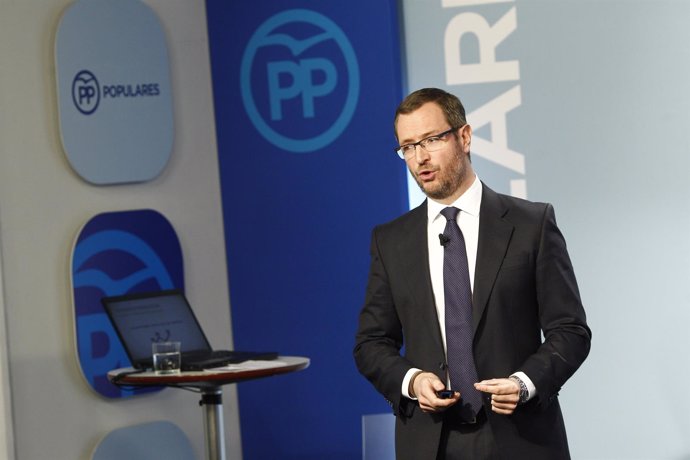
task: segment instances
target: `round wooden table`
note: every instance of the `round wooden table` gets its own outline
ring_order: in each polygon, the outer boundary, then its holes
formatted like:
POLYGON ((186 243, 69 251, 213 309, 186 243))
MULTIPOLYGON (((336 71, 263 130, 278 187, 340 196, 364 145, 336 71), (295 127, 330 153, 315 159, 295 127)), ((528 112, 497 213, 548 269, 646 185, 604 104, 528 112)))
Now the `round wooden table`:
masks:
POLYGON ((206 444, 207 460, 225 460, 225 449, 222 408, 222 386, 230 384, 303 370, 309 366, 310 360, 305 357, 280 356, 276 359, 268 361, 248 361, 243 363, 235 364, 222 368, 159 375, 152 371, 139 371, 132 368, 116 369, 108 372, 108 379, 115 384, 134 386, 161 386, 195 388, 199 390, 201 394, 200 404, 204 411, 204 429, 206 444))

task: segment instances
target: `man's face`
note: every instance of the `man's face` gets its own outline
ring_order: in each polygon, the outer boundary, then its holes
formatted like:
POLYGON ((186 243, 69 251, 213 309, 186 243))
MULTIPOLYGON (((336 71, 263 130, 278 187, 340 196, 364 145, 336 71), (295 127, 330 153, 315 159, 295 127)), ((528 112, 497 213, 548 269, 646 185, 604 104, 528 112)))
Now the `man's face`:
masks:
MULTIPOLYGON (((471 184, 474 178, 472 168, 468 158, 471 138, 471 128, 468 124, 464 127, 444 137, 444 144, 441 149, 433 152, 428 152, 420 146, 416 147, 415 153, 405 160, 412 175, 421 189, 427 196, 445 204, 449 204, 456 200, 471 184)), ((417 142, 423 139, 443 132, 450 128, 440 107, 435 103, 426 103, 414 112, 398 117, 396 129, 400 145, 417 142)))

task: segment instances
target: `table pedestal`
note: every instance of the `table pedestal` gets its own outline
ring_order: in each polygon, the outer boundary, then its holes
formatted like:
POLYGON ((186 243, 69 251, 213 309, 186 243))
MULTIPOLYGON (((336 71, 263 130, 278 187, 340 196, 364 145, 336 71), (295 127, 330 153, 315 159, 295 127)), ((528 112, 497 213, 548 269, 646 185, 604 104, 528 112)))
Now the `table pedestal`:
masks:
POLYGON ((222 389, 219 387, 201 390, 203 391, 199 405, 203 407, 204 413, 204 428, 206 435, 206 456, 207 460, 225 460, 225 452, 224 431, 222 407, 222 389))
POLYGON ((199 405, 203 407, 204 415, 205 451, 207 460, 225 460, 226 455, 222 407, 222 385, 233 384, 250 380, 294 372, 307 368, 310 363, 309 358, 302 357, 280 356, 274 361, 247 362, 235 365, 237 368, 231 371, 221 370, 190 371, 173 374, 158 375, 151 371, 141 372, 131 368, 115 369, 108 372, 108 377, 111 382, 121 385, 146 386, 158 386, 162 385, 189 389, 194 388, 199 390, 201 394, 199 405))

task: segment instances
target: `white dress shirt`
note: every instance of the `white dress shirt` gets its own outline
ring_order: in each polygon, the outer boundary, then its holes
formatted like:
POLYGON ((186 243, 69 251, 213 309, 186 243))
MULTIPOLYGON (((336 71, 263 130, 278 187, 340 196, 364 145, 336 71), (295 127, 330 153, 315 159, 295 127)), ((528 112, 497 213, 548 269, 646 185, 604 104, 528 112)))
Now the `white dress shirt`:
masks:
MULTIPOLYGON (((428 199, 427 204, 428 217, 427 234, 430 272, 437 313, 444 349, 446 345, 444 285, 443 275, 444 248, 440 243, 439 234, 443 234, 446 224, 446 219, 440 212, 449 205, 461 209, 456 220, 464 237, 467 255, 470 281, 473 290, 479 231, 479 217, 482 194, 482 183, 475 174, 475 179, 470 188, 454 202, 448 205, 437 202, 432 199, 428 199)), ((522 371, 513 373, 527 385, 530 400, 536 393, 536 389, 530 379, 522 371)), ((410 378, 421 369, 412 368, 407 373, 402 383, 402 392, 405 397, 410 397, 408 390, 410 378)))

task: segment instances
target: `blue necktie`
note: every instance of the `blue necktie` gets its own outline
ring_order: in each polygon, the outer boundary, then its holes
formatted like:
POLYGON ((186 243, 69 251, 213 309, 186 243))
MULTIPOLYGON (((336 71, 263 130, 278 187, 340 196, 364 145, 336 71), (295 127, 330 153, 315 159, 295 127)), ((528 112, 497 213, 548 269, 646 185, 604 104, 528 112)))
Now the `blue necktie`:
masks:
POLYGON ((482 405, 481 393, 474 388, 473 383, 478 381, 472 349, 473 337, 472 302, 472 295, 466 250, 464 238, 456 221, 459 209, 455 207, 447 207, 440 212, 447 220, 442 240, 444 248, 444 263, 443 267, 445 306, 445 323, 448 371, 452 389, 460 392, 465 416, 469 418, 477 414, 482 405), (471 409, 471 415, 467 409, 471 409))

